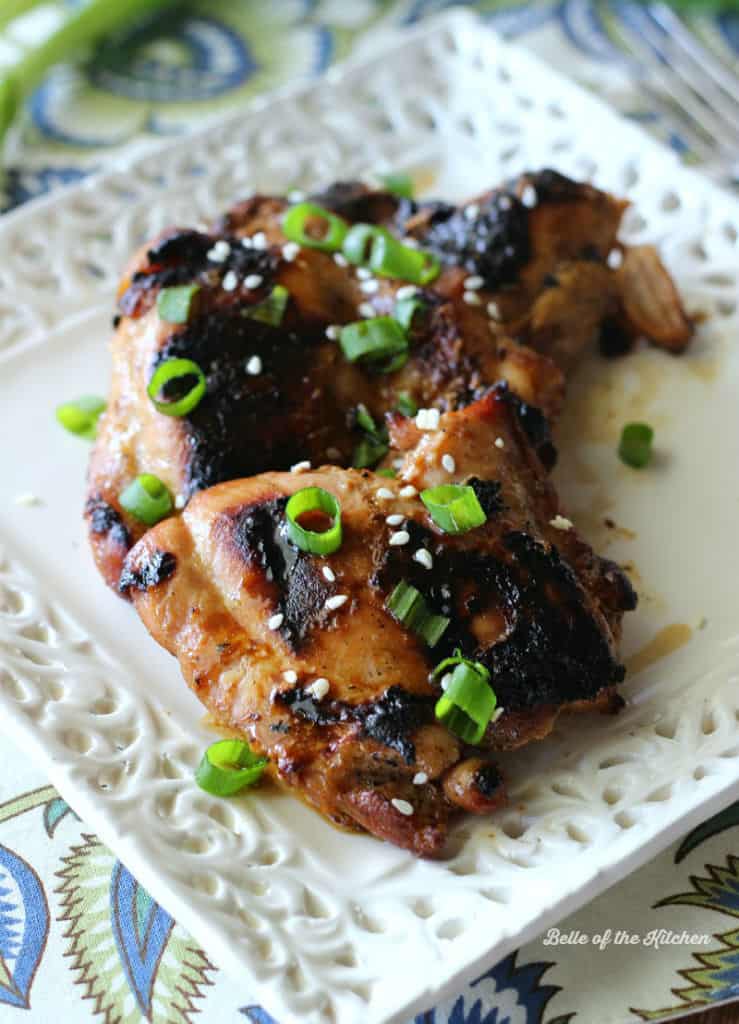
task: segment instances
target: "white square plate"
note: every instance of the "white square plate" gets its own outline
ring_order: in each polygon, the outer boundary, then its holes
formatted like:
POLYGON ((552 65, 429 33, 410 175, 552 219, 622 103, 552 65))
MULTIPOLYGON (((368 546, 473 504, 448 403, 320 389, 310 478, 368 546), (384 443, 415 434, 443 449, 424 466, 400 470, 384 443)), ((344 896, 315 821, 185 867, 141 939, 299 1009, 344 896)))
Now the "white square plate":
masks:
POLYGON ((739 714, 736 580, 739 576, 739 374, 736 328, 739 206, 589 96, 495 36, 469 14, 455 13, 389 43, 381 56, 339 68, 318 84, 284 92, 238 116, 116 171, 24 208, 0 222, 0 444, 0 704, 4 729, 44 763, 62 793, 157 898, 282 1023, 385 1024, 404 1020, 636 867, 701 818, 739 796, 739 714), (184 687, 174 662, 150 641, 129 607, 107 591, 93 570, 80 519, 87 448, 54 425, 53 408, 61 399, 105 391, 109 364, 106 344, 117 276, 133 248, 165 224, 209 218, 250 189, 281 191, 389 167, 423 170, 437 193, 459 197, 523 169, 549 165, 632 198, 624 239, 657 242, 691 309, 707 313, 691 352, 679 359, 649 348, 610 363, 594 355, 577 371, 560 437, 564 451, 558 477, 569 512, 598 549, 630 565, 643 600, 626 625, 625 653, 637 670, 624 688, 631 705, 616 718, 563 719, 551 739, 501 760, 511 782, 511 806, 493 819, 461 822, 444 862, 427 863, 373 839, 339 833, 292 798, 271 790, 226 803, 197 789, 191 775, 209 736, 198 703, 184 687), (640 474, 619 464, 615 451, 621 423, 639 418, 654 424, 659 448, 654 465, 640 474), (26 490, 44 499, 38 508, 13 503, 26 490))

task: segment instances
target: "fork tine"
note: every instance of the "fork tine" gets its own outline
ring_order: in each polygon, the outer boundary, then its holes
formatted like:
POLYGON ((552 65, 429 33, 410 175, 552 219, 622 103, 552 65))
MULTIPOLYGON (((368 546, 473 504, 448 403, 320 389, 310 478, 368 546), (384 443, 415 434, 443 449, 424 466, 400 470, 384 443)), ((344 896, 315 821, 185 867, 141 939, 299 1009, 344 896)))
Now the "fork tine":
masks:
POLYGON ((727 137, 733 137, 734 131, 688 89, 663 60, 659 52, 648 42, 650 31, 643 11, 639 11, 637 17, 638 25, 629 25, 628 40, 634 52, 644 65, 652 80, 665 94, 692 122, 700 134, 707 138, 719 149, 733 155, 731 148, 727 146, 727 137))
MULTIPOLYGON (((676 51, 676 41, 668 30, 661 27, 655 30, 650 26, 648 30, 648 39, 662 57, 667 60, 670 70, 691 88, 706 105, 731 125, 735 133, 739 133, 739 103, 736 98, 739 94, 739 79, 734 93, 725 94, 722 87, 717 86, 712 76, 708 72, 711 65, 711 57, 706 51, 701 62, 693 53, 689 53, 689 61, 676 51), (654 32, 659 32, 660 40, 654 32)), ((650 16, 654 18, 651 4, 648 9, 650 16)))
POLYGON ((721 60, 718 54, 711 53, 689 32, 684 23, 666 3, 659 1, 649 5, 651 15, 676 44, 698 64, 707 76, 711 77, 735 102, 739 95, 739 78, 727 64, 721 60))

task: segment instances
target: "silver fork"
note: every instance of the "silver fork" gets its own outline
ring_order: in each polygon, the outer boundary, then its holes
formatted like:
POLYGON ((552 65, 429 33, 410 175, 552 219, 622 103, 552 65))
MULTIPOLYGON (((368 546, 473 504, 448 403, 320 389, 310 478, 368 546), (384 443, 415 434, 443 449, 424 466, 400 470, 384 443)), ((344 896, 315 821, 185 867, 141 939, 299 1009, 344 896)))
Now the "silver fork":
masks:
POLYGON ((702 44, 668 5, 661 2, 629 5, 629 17, 625 24, 626 41, 643 69, 643 84, 667 118, 674 121, 676 112, 680 115, 677 131, 689 144, 693 151, 705 164, 704 169, 715 178, 739 184, 739 77, 730 66, 702 44))

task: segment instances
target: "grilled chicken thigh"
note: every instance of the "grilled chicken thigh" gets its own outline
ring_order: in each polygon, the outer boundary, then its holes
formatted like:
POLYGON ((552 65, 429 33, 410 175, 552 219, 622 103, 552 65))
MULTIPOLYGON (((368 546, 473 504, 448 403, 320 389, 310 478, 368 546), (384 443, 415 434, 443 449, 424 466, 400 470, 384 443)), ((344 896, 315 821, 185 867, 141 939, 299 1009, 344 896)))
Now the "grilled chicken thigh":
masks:
POLYGON ((622 613, 635 605, 634 593, 617 566, 599 559, 562 516, 550 481, 530 437, 531 423, 525 407, 506 385, 499 385, 462 410, 443 414, 437 429, 424 430, 395 413, 390 431, 405 453, 397 479, 384 479, 369 471, 329 467, 303 472, 271 472, 215 486, 194 496, 182 514, 159 523, 127 554, 121 582, 153 637, 178 658, 186 680, 217 721, 245 736, 255 749, 268 755, 274 774, 336 823, 360 827, 423 856, 441 852, 450 818, 461 810, 485 814, 504 800, 503 786, 490 752, 515 747, 547 732, 562 709, 613 705, 623 670, 615 655, 622 613), (487 666, 502 714, 490 723, 480 746, 470 749, 434 718, 434 706, 441 691, 432 669, 456 649, 487 666), (340 501, 344 541, 335 553, 321 557, 301 551, 287 538, 285 512, 287 498, 304 487, 328 490, 340 501), (418 497, 419 489, 453 481, 471 485, 487 518, 483 525, 460 534, 443 533, 418 497), (417 588, 431 610, 449 621, 433 649, 388 609, 388 598, 401 580, 417 588))
POLYGON ((345 360, 335 340, 336 325, 392 312, 403 281, 368 278, 328 252, 287 244, 281 225, 287 201, 258 195, 234 207, 210 233, 172 228, 139 252, 121 283, 120 320, 113 344, 113 375, 110 398, 90 464, 86 512, 95 562, 110 585, 117 588, 124 556, 145 526, 123 510, 118 497, 141 472, 158 475, 182 506, 194 493, 217 483, 299 463, 350 465, 357 440, 356 411, 361 402, 379 423, 405 391, 421 406, 452 409, 464 406, 497 380, 506 380, 522 399, 552 418, 562 405, 565 371, 606 323, 621 338, 639 328, 669 347, 679 348, 691 330, 672 285, 658 261, 642 259, 662 287, 660 302, 631 270, 636 258, 627 254, 621 272, 607 266, 625 204, 587 185, 576 184, 550 171, 528 176, 459 208, 437 203, 418 204, 354 184, 335 186, 315 199, 351 222, 378 223, 405 239, 415 239, 443 261, 442 274, 420 293, 427 309, 412 322, 409 361, 394 373, 373 374, 345 360), (164 361, 179 357, 194 360, 207 376, 207 392, 195 410, 180 419, 158 413, 146 392, 153 373, 164 361), (156 298, 163 288, 195 282, 199 288, 187 323, 171 324, 157 315, 156 298), (284 317, 278 325, 263 322, 259 312, 277 284, 290 293, 284 317))

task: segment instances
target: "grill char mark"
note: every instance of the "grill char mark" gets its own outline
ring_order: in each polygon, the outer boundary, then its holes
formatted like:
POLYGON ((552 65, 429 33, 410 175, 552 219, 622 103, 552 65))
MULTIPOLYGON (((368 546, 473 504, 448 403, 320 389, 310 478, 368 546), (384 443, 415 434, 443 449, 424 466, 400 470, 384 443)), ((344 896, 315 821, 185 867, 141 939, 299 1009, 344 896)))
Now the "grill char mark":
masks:
POLYGON ((268 586, 274 595, 275 612, 284 615, 279 632, 294 651, 300 651, 307 645, 312 630, 325 615, 325 602, 333 592, 319 572, 314 558, 295 547, 287 538, 285 530, 285 507, 288 499, 280 498, 265 501, 238 512, 231 519, 229 527, 234 544, 241 558, 260 567, 264 572, 268 586))
POLYGON ((154 587, 172 576, 176 569, 177 559, 172 553, 157 549, 150 552, 146 550, 146 558, 135 565, 127 561, 124 565, 119 584, 119 591, 125 594, 131 587, 140 591, 144 591, 154 587))
POLYGON ((434 698, 413 694, 396 685, 389 687, 378 700, 356 705, 335 701, 316 701, 306 689, 300 687, 277 693, 275 699, 281 704, 287 707, 299 718, 320 726, 354 722, 359 724, 362 736, 372 738, 381 744, 397 751, 409 765, 415 760, 415 745, 410 737, 422 726, 433 721, 434 698))

